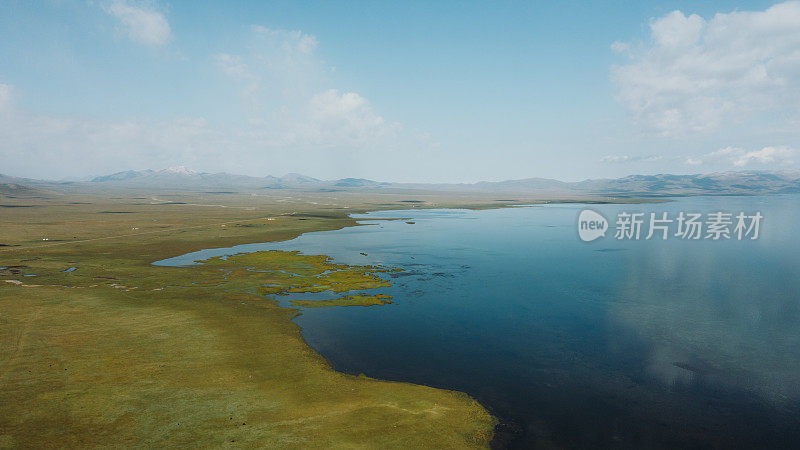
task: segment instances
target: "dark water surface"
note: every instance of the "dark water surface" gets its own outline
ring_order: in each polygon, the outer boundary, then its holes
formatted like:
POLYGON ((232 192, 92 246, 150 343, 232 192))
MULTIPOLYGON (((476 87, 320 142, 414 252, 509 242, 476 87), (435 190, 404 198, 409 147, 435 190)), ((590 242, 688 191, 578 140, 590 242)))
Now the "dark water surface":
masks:
POLYGON ((583 205, 561 205, 481 211, 422 210, 378 212, 360 216, 367 219, 404 217, 411 221, 364 221, 373 225, 307 234, 291 241, 208 250, 163 261, 168 264, 184 264, 211 256, 268 249, 299 250, 308 254, 328 254, 341 263, 391 265, 404 270, 390 276, 394 286, 379 291, 393 296, 395 304, 371 307, 308 308, 296 319, 307 342, 341 371, 459 390, 471 394, 501 419, 495 444, 512 447, 800 447, 800 195, 761 197, 697 197, 650 205, 592 205, 614 223, 618 211, 641 212, 761 212, 764 218, 757 241, 614 240, 613 234, 589 244, 577 239, 576 218, 583 205))

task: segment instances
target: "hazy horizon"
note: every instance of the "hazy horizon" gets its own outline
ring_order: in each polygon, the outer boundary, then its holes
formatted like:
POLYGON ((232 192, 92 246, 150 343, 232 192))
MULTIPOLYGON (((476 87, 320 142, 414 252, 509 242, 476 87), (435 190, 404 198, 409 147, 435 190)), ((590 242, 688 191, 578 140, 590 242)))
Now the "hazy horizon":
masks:
MULTIPOLYGON (((176 166, 158 169, 149 168, 137 170, 133 169, 81 177, 64 177, 57 179, 22 177, 8 173, 0 173, 0 176, 4 176, 49 182, 80 182, 111 181, 113 180, 97 180, 107 177, 124 174, 131 172, 137 172, 143 175, 174 175, 178 176, 211 175, 227 175, 236 177, 243 176, 258 178, 274 178, 278 179, 295 176, 309 177, 322 182, 349 179, 362 179, 377 182, 388 182, 379 178, 357 177, 319 178, 298 172, 274 173, 269 173, 257 175, 250 175, 220 171, 203 171, 184 166, 176 166)), ((646 176, 696 176, 700 177, 733 173, 744 175, 763 173, 782 174, 795 174, 800 176, 800 170, 796 169, 770 170, 738 170, 707 172, 698 172, 682 174, 666 173, 638 174, 636 173, 612 177, 585 178, 574 180, 568 180, 546 177, 531 177, 512 179, 484 179, 472 181, 454 182, 427 182, 393 181, 389 183, 406 184, 476 184, 484 182, 494 183, 512 181, 522 181, 530 179, 537 179, 568 183, 577 183, 585 181, 596 181, 605 179, 612 180, 624 179, 629 177, 646 176)))
POLYGON ((0 17, 0 174, 43 179, 84 179, 124 171, 185 166, 200 171, 260 176, 299 173, 319 179, 362 178, 391 182, 466 183, 539 177, 568 181, 657 173, 690 174, 748 170, 798 170, 800 77, 800 2, 647 2, 604 5, 571 4, 533 5, 523 2, 426 3, 238 2, 234 4, 151 0, 115 0, 22 2, 6 2, 0 17))

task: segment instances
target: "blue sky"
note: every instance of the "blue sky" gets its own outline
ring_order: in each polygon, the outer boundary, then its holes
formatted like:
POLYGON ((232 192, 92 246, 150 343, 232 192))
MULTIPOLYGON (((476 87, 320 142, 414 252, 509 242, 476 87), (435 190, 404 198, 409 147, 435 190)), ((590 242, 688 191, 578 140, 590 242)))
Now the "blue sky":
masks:
POLYGON ((184 165, 198 170, 264 175, 298 172, 321 178, 360 177, 392 181, 432 181, 463 182, 538 177, 573 180, 641 173, 694 173, 727 170, 798 169, 800 82, 800 2, 762 2, 552 2, 202 2, 111 0, 26 2, 10 0, 0 10, 0 173, 29 177, 78 178, 124 170, 184 165))

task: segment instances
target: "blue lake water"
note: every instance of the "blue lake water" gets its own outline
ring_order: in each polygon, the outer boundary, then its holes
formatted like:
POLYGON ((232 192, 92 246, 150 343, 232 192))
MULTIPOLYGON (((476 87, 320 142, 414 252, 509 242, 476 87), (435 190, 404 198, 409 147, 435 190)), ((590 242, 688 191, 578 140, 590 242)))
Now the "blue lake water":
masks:
POLYGON ((589 243, 578 240, 576 217, 587 206, 577 204, 478 211, 456 210, 383 211, 361 215, 366 226, 311 233, 290 241, 206 250, 161 262, 167 264, 185 264, 212 256, 268 249, 292 250, 332 256, 337 263, 379 264, 402 268, 402 272, 386 275, 395 285, 378 291, 394 296, 394 304, 370 307, 307 308, 296 320, 307 342, 340 371, 466 391, 501 419, 496 438, 497 446, 618 447, 800 447, 800 195, 764 197, 696 197, 649 205, 590 205, 613 223, 619 212, 668 212, 673 219, 680 212, 760 212, 764 216, 758 240, 615 240, 613 234, 589 243), (402 217, 414 222, 375 220, 402 217))

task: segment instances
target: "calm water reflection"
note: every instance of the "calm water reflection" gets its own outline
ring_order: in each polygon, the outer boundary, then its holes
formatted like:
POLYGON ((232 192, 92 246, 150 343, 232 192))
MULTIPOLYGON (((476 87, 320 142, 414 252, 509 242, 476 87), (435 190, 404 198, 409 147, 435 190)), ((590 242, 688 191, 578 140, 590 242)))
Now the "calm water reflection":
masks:
POLYGON ((667 204, 592 206, 613 221, 618 212, 760 212, 765 216, 758 241, 617 241, 609 237, 588 244, 578 240, 574 224, 582 205, 558 205, 485 211, 433 210, 370 213, 363 218, 412 217, 413 225, 400 221, 365 221, 374 225, 304 235, 292 241, 210 250, 173 259, 171 263, 181 263, 214 255, 265 249, 297 249, 309 254, 331 254, 337 262, 394 265, 405 270, 392 276, 395 286, 385 289, 397 303, 381 307, 309 308, 297 319, 309 344, 330 360, 338 370, 461 390, 472 394, 503 420, 496 443, 513 447, 546 446, 664 447, 711 446, 796 447, 800 444, 800 252, 796 232, 800 217, 800 196, 685 198, 667 204))

